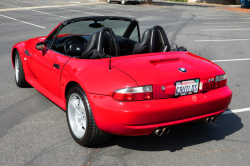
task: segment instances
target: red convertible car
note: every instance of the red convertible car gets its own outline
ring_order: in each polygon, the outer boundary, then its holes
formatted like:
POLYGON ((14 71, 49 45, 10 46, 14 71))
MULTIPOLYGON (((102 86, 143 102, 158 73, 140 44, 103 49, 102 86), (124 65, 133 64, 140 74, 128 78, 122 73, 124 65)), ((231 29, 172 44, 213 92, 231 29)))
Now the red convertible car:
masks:
POLYGON ((171 48, 167 37, 162 27, 155 26, 144 31, 141 39, 137 20, 131 18, 108 16, 100 17, 85 17, 70 19, 59 24, 48 36, 34 38, 15 44, 11 55, 15 73, 15 80, 18 87, 32 86, 60 107, 65 110, 69 129, 75 141, 81 145, 88 146, 109 140, 113 134, 128 136, 148 135, 154 133, 159 136, 168 133, 171 126, 188 122, 199 121, 214 122, 217 116, 226 111, 232 99, 232 91, 228 88, 226 74, 220 67, 208 60, 186 51, 184 47, 171 48))

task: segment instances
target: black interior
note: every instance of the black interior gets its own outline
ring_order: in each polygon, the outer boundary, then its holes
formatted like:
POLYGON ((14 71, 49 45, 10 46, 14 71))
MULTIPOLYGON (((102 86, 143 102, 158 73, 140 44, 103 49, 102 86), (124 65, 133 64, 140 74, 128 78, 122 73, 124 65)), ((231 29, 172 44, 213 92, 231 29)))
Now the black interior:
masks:
POLYGON ((82 36, 75 35, 73 35, 69 37, 64 41, 64 51, 66 55, 73 55, 80 56, 85 49, 85 44, 87 41, 86 39, 81 37, 82 36))
POLYGON ((165 52, 170 51, 170 47, 169 42, 165 33, 162 27, 158 26, 155 26, 146 30, 143 34, 141 41, 138 43, 123 36, 116 36, 111 29, 107 27, 103 27, 101 30, 96 32, 91 35, 70 35, 58 38, 56 38, 53 44, 53 49, 61 53, 69 56, 76 57, 83 59, 90 59, 103 58, 112 56, 116 56, 127 55, 148 53, 159 52, 165 52))
POLYGON ((143 34, 141 42, 140 42, 136 44, 135 45, 133 49, 132 54, 152 53, 155 52, 165 52, 170 51, 170 45, 165 32, 161 26, 155 26, 152 28, 150 28, 146 30, 145 31, 143 34))
POLYGON ((152 48, 149 46, 153 45, 149 42, 152 42, 152 28, 145 30, 143 34, 141 42, 135 44, 135 45, 132 51, 132 54, 137 54, 150 53, 152 52, 152 48))
MULTIPOLYGON (((96 46, 97 48, 99 31, 98 31, 91 35, 79 35, 78 37, 82 38, 82 40, 79 40, 79 38, 74 38, 78 35, 69 35, 64 37, 58 38, 56 38, 52 47, 55 51, 71 56, 80 56, 85 59, 87 59, 83 57, 88 57, 90 58, 96 46), (80 53, 75 49, 79 47, 82 51, 80 53), (67 48, 65 52, 65 47, 67 48), (78 46, 83 45, 80 47, 78 46)), ((119 36, 115 36, 115 39, 118 44, 119 53, 119 57, 121 55, 131 55, 133 49, 136 42, 125 37, 119 36)), ((103 36, 102 42, 102 46, 104 51, 104 54, 107 55, 115 56, 115 50, 113 45, 113 41, 108 32, 105 32, 103 36)))
POLYGON ((84 59, 91 59, 100 58, 104 57, 109 54, 110 57, 112 55, 116 56, 120 56, 120 48, 115 36, 113 32, 110 28, 106 27, 104 27, 99 31, 94 33, 91 37, 88 43, 83 53, 82 51, 81 58, 84 59), (109 46, 109 52, 103 48, 108 48, 109 46), (113 51, 113 54, 112 53, 113 51))

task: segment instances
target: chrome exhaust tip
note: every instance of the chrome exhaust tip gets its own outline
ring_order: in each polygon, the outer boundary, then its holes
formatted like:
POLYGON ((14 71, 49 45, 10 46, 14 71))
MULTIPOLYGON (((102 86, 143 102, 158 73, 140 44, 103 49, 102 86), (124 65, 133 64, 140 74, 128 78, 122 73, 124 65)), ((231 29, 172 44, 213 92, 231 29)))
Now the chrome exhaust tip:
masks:
POLYGON ((217 118, 218 117, 214 116, 212 118, 211 116, 211 121, 214 122, 216 122, 217 118))
POLYGON ((155 134, 158 136, 162 136, 164 132, 163 131, 162 129, 157 129, 154 131, 154 135, 155 134))
POLYGON ((207 117, 204 121, 209 124, 210 122, 211 124, 211 118, 209 117, 207 117))
POLYGON ((170 130, 167 126, 166 128, 163 128, 163 132, 165 135, 169 134, 170 130))

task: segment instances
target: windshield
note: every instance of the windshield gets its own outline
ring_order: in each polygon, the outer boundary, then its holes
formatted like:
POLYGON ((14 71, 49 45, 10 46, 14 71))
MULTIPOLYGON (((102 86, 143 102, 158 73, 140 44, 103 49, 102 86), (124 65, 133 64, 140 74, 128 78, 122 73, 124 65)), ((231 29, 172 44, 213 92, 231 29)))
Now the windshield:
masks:
POLYGON ((108 27, 112 29, 115 35, 118 36, 129 38, 131 35, 131 39, 137 42, 138 42, 138 32, 136 27, 134 27, 133 33, 132 33, 128 36, 124 36, 125 33, 131 23, 131 21, 119 20, 111 20, 105 19, 107 20, 95 22, 92 20, 90 20, 75 22, 72 23, 67 25, 61 29, 58 35, 58 37, 64 36, 69 34, 72 35, 91 35, 95 32, 100 30, 100 29, 104 27, 108 27))
POLYGON ((48 48, 65 55, 74 57, 75 56, 81 56, 83 53, 89 56, 87 59, 93 54, 88 52, 97 49, 98 42, 96 37, 90 38, 94 34, 98 35, 98 33, 94 33, 99 31, 103 28, 106 29, 111 28, 114 33, 115 43, 112 44, 112 39, 109 32, 105 31, 105 35, 97 39, 102 41, 102 50, 104 53, 104 55, 116 55, 114 54, 123 55, 131 55, 135 44, 140 42, 140 35, 138 21, 133 19, 127 18, 109 17, 104 16, 102 17, 95 17, 87 18, 89 17, 77 18, 71 19, 64 22, 48 36, 45 42, 48 48), (114 45, 117 45, 115 50, 114 45))

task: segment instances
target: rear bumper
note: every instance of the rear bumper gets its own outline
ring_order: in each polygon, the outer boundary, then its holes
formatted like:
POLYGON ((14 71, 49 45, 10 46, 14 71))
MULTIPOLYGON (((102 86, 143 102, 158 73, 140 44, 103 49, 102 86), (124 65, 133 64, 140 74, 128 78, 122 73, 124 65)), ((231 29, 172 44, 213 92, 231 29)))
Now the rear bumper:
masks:
POLYGON ((170 126, 202 119, 209 116, 217 116, 224 112, 228 107, 231 101, 232 96, 232 92, 227 86, 222 88, 217 89, 204 93, 202 93, 176 98, 163 99, 146 101, 124 102, 115 101, 110 96, 106 96, 88 93, 88 96, 97 126, 103 131, 115 134, 122 135, 131 136, 148 135, 152 133, 155 129, 159 127, 170 126))

